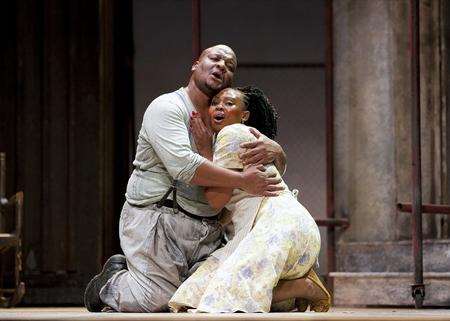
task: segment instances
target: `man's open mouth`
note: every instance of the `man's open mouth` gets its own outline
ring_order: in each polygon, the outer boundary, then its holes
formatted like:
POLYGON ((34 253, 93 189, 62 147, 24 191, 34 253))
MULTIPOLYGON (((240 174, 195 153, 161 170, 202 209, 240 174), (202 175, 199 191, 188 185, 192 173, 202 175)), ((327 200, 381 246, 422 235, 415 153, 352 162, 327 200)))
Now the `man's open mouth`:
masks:
POLYGON ((222 77, 222 73, 220 72, 213 72, 211 75, 216 79, 221 81, 223 80, 222 77))

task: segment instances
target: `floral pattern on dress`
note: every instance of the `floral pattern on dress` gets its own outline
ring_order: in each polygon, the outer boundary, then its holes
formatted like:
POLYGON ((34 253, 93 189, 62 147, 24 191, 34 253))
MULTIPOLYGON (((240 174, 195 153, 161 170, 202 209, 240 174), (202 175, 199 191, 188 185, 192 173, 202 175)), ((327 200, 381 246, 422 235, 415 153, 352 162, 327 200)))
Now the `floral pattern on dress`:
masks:
MULTIPOLYGON (((199 269, 182 284, 171 299, 169 305, 174 312, 179 311, 182 307, 195 308, 199 312, 270 312, 273 289, 280 279, 293 279, 302 277, 312 268, 317 259, 320 249, 320 237, 319 230, 314 220, 309 213, 294 197, 287 188, 276 197, 264 197, 258 211, 253 226, 230 255, 221 260, 211 256, 201 265, 199 269)), ((247 133, 251 135, 246 125, 236 124, 224 128, 217 137, 213 160, 225 168, 244 168, 239 158, 239 144, 250 139, 247 133)), ((249 195, 242 197, 238 193, 246 193, 235 188, 234 193, 238 194, 230 200, 237 199, 242 203, 249 195)), ((277 310, 293 306, 291 301, 277 304, 277 310)), ((251 216, 255 213, 239 213, 251 216)), ((272 164, 271 170, 276 170, 272 164)))

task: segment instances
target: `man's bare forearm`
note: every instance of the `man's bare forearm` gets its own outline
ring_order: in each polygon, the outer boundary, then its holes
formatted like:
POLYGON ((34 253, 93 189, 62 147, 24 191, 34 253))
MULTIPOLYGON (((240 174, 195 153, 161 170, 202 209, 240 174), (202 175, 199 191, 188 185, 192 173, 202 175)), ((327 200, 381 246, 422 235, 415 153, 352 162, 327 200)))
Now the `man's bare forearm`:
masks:
POLYGON ((280 186, 281 179, 277 178, 275 174, 266 175, 264 165, 248 166, 243 172, 239 172, 223 168, 216 166, 206 159, 197 169, 194 176, 189 183, 209 187, 213 186, 233 188, 241 188, 250 194, 262 196, 278 196, 277 192, 284 189, 283 186, 280 186))
POLYGON ((216 166, 209 161, 205 161, 198 167, 194 176, 190 183, 195 185, 208 186, 216 186, 223 187, 238 188, 242 186, 243 182, 243 178, 241 173, 227 169, 216 166))
POLYGON ((274 160, 274 164, 281 175, 285 175, 284 174, 286 170, 286 155, 284 151, 278 143, 279 148, 279 152, 276 155, 274 160))

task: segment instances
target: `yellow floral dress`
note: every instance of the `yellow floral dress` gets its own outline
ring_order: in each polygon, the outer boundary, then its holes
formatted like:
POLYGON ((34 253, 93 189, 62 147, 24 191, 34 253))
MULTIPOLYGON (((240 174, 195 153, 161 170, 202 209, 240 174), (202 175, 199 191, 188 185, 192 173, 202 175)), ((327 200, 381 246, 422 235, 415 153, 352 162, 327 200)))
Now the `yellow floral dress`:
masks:
MULTIPOLYGON (((296 199, 285 185, 285 190, 275 197, 259 197, 251 195, 239 189, 235 189, 226 207, 232 211, 232 220, 235 232, 231 241, 211 255, 178 289, 169 302, 170 309, 176 312, 188 308, 193 308, 200 312, 218 313, 223 312, 270 312, 273 289, 280 279, 293 279, 302 277, 311 269, 316 261, 320 250, 320 236, 318 227, 309 213, 296 199)), ((236 169, 243 169, 244 167, 238 156, 241 151, 240 144, 257 139, 249 131, 249 127, 241 124, 234 124, 224 128, 218 133, 214 150, 214 163, 225 168, 236 169)), ((274 165, 267 165, 267 171, 279 174, 274 165)))

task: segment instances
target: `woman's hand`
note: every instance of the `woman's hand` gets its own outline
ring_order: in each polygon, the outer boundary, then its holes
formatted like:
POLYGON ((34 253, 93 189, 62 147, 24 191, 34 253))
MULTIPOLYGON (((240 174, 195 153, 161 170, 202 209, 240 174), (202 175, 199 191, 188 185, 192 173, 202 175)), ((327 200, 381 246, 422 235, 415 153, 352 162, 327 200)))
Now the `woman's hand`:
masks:
POLYGON ((219 218, 219 222, 223 227, 231 223, 232 221, 232 219, 233 213, 225 208, 223 208, 220 214, 219 218))
POLYGON ((222 187, 205 187, 204 192, 204 194, 210 206, 214 209, 219 210, 221 209, 227 204, 231 197, 233 190, 232 188, 222 187))
POLYGON ((204 123, 199 113, 194 111, 190 117, 190 130, 193 135, 194 140, 198 150, 199 154, 208 159, 212 161, 212 143, 213 133, 204 123))
POLYGON ((242 143, 240 147, 248 150, 239 155, 244 165, 253 164, 257 165, 264 164, 275 163, 275 165, 280 172, 284 174, 286 161, 284 152, 280 145, 267 137, 254 128, 250 128, 251 133, 258 139, 252 142, 242 143))
POLYGON ((243 180, 243 185, 240 187, 247 192, 254 195, 267 196, 277 196, 279 191, 284 190, 283 186, 278 184, 281 183, 281 179, 276 177, 276 172, 269 175, 265 174, 266 168, 262 165, 252 165, 242 172, 243 180))

